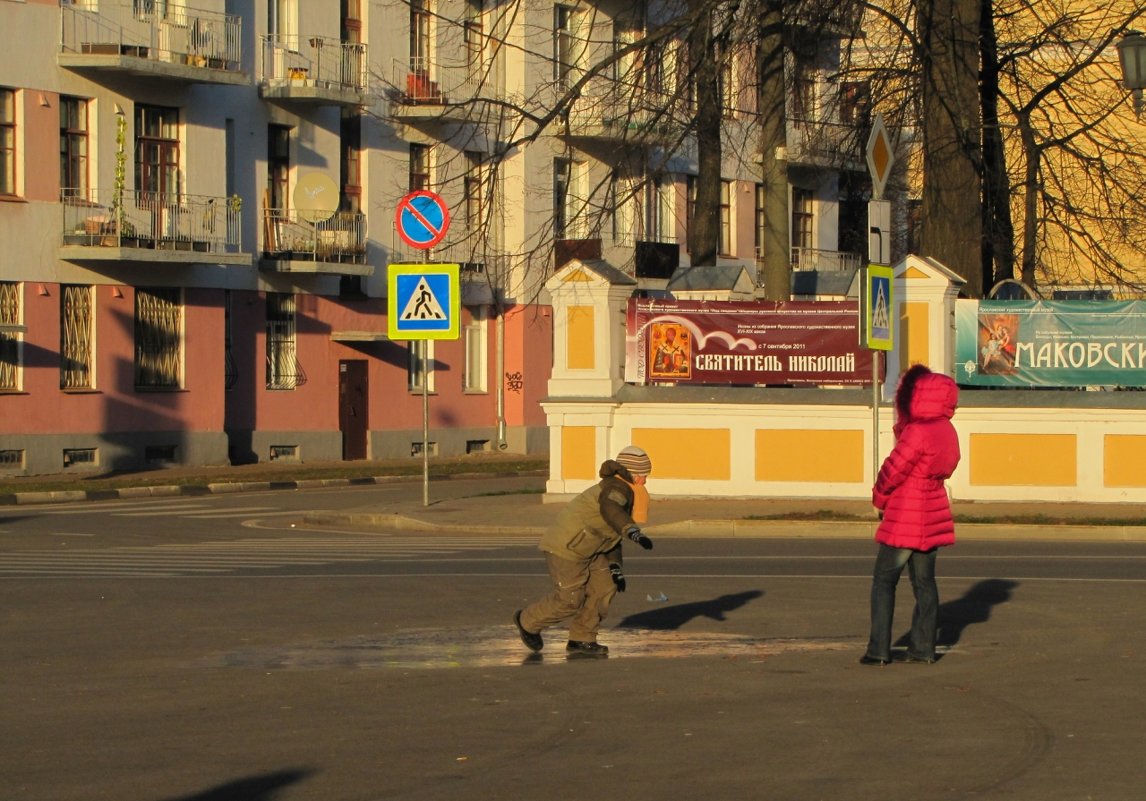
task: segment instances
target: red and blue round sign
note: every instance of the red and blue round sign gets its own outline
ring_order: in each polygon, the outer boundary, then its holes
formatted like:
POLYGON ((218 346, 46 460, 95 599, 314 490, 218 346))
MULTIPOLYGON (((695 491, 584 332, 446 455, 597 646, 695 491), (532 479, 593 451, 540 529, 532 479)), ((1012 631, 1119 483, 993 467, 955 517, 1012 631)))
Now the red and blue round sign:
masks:
POLYGON ((420 190, 408 194, 399 201, 396 212, 395 221, 399 236, 407 244, 416 249, 429 249, 439 243, 445 236, 449 226, 450 218, 448 207, 440 196, 430 191, 420 190))

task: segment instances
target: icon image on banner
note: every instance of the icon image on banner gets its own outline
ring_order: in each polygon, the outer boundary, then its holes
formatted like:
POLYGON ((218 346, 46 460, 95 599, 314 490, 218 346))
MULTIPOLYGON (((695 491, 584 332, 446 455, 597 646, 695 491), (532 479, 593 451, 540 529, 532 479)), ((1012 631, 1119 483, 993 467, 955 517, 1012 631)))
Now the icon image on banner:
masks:
POLYGON ((437 298, 433 292, 425 276, 417 276, 419 279, 409 298, 403 311, 400 316, 401 321, 424 320, 446 320, 447 316, 437 298))

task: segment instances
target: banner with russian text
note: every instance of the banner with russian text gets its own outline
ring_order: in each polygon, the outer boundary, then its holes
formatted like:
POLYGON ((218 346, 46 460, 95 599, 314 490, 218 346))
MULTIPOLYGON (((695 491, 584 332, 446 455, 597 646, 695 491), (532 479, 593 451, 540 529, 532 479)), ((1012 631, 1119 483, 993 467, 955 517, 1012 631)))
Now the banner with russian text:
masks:
POLYGON ((1049 387, 1098 386, 1146 387, 1146 301, 1045 301, 959 300, 956 304, 956 334, 955 377, 958 384, 986 386, 1042 386, 1049 387))
POLYGON ((855 301, 728 302, 655 299, 631 299, 628 304, 625 381, 638 384, 661 383, 760 385, 871 385, 872 353, 859 344, 859 308, 855 301))

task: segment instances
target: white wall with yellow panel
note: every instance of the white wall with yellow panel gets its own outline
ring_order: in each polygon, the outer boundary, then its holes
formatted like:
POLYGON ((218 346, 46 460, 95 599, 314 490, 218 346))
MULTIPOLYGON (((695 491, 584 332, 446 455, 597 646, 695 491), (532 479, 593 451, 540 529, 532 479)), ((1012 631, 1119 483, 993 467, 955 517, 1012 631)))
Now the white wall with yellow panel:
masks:
POLYGON ((608 397, 613 395, 623 382, 626 303, 637 285, 634 279, 602 263, 573 260, 556 272, 545 284, 551 295, 553 308, 553 366, 547 389, 550 397, 608 397))
MULTIPOLYGON (((648 488, 655 497, 758 497, 869 498, 873 479, 871 391, 864 390, 792 390, 730 387, 636 387, 623 385, 624 311, 633 281, 609 268, 572 262, 549 281, 555 312, 555 365, 544 407, 550 428, 550 472, 546 497, 556 500, 595 484, 600 463, 631 443, 647 449, 655 466, 648 488)), ((1146 393, 1012 393, 1024 406, 1001 406, 1002 392, 963 390, 955 421, 963 459, 948 485, 953 498, 970 501, 1009 501, 1146 503, 1146 393)), ((960 280, 935 261, 910 257, 895 268, 898 330, 889 365, 889 400, 901 367, 920 361, 949 374, 954 351, 954 306, 960 280)), ((893 448, 891 404, 884 402, 878 417, 878 459, 893 448)))

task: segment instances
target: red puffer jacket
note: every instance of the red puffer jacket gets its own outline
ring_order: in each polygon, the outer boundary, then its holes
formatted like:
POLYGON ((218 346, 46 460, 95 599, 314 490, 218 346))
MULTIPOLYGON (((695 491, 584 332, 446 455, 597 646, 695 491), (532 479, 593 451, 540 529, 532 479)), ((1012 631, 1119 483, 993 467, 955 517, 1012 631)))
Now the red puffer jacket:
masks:
POLYGON ((953 519, 944 481, 951 476, 961 458, 957 434, 951 422, 958 401, 958 388, 950 377, 932 372, 922 365, 915 365, 905 375, 897 391, 896 404, 898 413, 896 446, 883 463, 873 489, 873 504, 884 513, 876 535, 877 541, 892 547, 924 551, 954 543, 955 539, 953 519))

